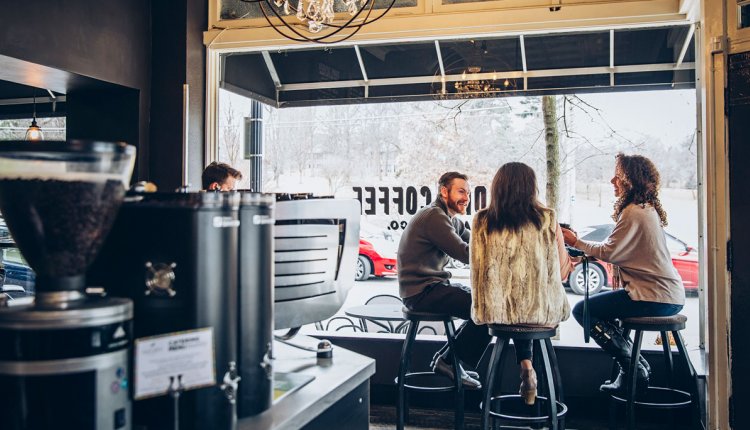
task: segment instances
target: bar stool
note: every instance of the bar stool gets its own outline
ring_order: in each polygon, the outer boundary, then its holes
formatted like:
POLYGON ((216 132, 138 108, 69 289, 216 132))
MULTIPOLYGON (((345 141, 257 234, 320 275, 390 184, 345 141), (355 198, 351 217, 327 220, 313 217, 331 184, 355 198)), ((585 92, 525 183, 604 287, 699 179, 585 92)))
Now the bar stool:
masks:
MULTIPOLYGON (((695 428, 697 415, 699 415, 697 381, 696 373, 688 356, 680 331, 684 329, 687 318, 683 315, 677 314, 672 316, 662 317, 649 317, 625 318, 621 320, 625 338, 629 336, 631 330, 635 330, 630 366, 627 374, 629 378, 626 387, 626 395, 612 394, 611 399, 617 402, 626 403, 626 420, 628 429, 635 429, 635 406, 667 410, 693 407, 691 418, 695 428), (666 370, 666 387, 658 387, 650 386, 640 398, 636 398, 636 382, 635 367, 639 361, 643 332, 659 332, 661 336, 666 370), (673 385, 673 359, 668 335, 671 331, 678 349, 677 359, 682 360, 691 382, 691 393, 676 389, 673 385)), ((610 410, 610 428, 615 424, 614 415, 615 409, 610 410)))
POLYGON ((454 351, 455 329, 452 316, 445 314, 412 311, 403 306, 402 310, 404 318, 410 323, 402 350, 398 376, 396 380, 398 387, 397 420, 397 430, 403 430, 408 417, 408 401, 406 389, 425 392, 440 392, 455 391, 455 401, 456 405, 454 426, 456 430, 464 430, 464 392, 459 364, 454 351), (452 383, 448 377, 437 375, 433 372, 408 372, 413 344, 414 343, 420 322, 436 322, 441 320, 444 325, 449 347, 449 355, 452 360, 455 379, 452 383))
POLYGON ((490 336, 497 338, 492 351, 487 379, 485 383, 484 394, 482 405, 482 430, 489 430, 491 417, 506 421, 527 424, 548 422, 551 430, 564 429, 564 416, 567 412, 567 407, 563 402, 563 396, 558 365, 551 339, 556 333, 556 328, 516 326, 492 324, 488 326, 490 336), (514 414, 502 413, 502 404, 512 402, 527 408, 519 394, 493 396, 494 387, 500 384, 502 376, 501 367, 508 350, 506 346, 511 338, 528 340, 532 340, 533 349, 535 357, 541 356, 544 371, 539 373, 542 384, 547 390, 538 390, 539 394, 546 391, 547 397, 537 396, 535 415, 530 415, 525 411, 517 410, 514 414), (540 415, 541 403, 545 403, 547 414, 540 415))

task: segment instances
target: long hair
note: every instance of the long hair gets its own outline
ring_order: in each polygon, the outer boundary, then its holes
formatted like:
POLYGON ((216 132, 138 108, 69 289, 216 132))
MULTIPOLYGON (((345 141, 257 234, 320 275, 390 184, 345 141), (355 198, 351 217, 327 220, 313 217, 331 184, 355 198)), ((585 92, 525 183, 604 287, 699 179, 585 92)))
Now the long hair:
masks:
POLYGON ((625 155, 621 153, 616 155, 616 164, 620 169, 623 175, 620 179, 624 190, 614 204, 614 212, 611 218, 616 221, 627 205, 632 204, 637 204, 644 208, 647 204, 653 206, 659 216, 661 227, 667 226, 667 215, 662 206, 658 196, 660 184, 660 175, 653 162, 644 156, 636 155, 625 155))
POLYGON ((538 192, 536 178, 533 169, 524 163, 516 162, 509 162, 500 167, 494 176, 491 187, 491 201, 487 210, 479 213, 481 223, 486 223, 488 232, 508 230, 517 231, 524 226, 530 223, 538 229, 542 228, 543 208, 537 197, 538 192))

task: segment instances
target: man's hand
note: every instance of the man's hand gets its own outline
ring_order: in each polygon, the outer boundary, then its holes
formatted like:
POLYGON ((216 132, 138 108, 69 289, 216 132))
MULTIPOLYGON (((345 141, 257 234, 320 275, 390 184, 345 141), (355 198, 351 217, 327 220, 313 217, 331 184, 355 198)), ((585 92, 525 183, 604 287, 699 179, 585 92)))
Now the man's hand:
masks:
POLYGON ((562 231, 564 239, 565 244, 569 246, 574 246, 578 239, 576 233, 571 230, 566 228, 562 228, 562 231))

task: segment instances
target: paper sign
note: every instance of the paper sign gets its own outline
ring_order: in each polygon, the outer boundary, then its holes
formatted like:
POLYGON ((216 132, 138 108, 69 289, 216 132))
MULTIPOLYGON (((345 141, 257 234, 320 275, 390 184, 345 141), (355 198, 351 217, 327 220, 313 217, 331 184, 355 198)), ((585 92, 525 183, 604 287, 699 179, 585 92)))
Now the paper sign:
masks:
POLYGON ((186 390, 215 385, 215 366, 213 336, 213 328, 204 328, 195 330, 137 339, 135 343, 135 375, 134 396, 135 400, 167 394, 170 388, 170 383, 176 389, 179 382, 182 390, 186 390))

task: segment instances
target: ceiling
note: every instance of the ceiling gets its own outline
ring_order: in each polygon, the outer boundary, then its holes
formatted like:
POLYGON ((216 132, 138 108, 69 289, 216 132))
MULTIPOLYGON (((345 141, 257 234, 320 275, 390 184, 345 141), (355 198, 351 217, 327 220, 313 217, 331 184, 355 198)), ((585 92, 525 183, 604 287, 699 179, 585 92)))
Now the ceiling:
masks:
POLYGON ((525 95, 682 88, 692 88, 695 84, 694 26, 689 25, 635 29, 618 29, 568 33, 522 35, 491 38, 432 40, 408 43, 372 44, 223 54, 221 86, 225 89, 280 107, 376 102, 389 102, 449 98, 494 97, 525 95), (465 81, 482 84, 478 86, 465 85, 465 81))

